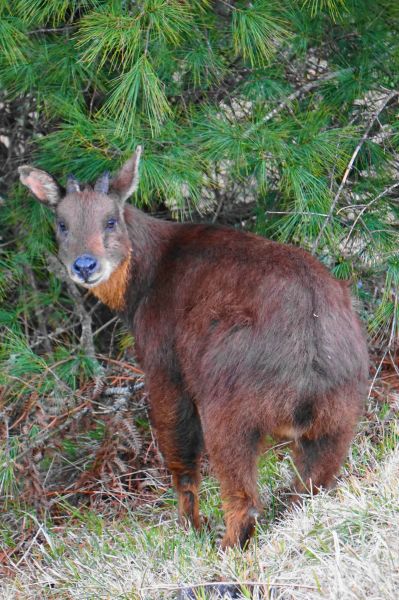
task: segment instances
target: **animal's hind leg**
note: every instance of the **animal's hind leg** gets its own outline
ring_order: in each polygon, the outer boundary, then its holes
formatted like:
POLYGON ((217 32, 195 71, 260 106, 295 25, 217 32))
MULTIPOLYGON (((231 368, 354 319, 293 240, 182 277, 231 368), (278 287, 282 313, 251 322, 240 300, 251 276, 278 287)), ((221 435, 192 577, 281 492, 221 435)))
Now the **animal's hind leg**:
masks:
POLYGON ((217 411, 208 410, 206 414, 201 414, 203 425, 206 446, 212 467, 220 483, 222 501, 226 526, 226 531, 221 544, 223 549, 237 544, 244 547, 254 531, 257 517, 260 511, 260 504, 257 489, 257 459, 260 449, 260 434, 254 426, 250 427, 233 418, 231 412, 227 414, 217 411))
POLYGON ((177 492, 179 523, 185 526, 189 522, 198 530, 200 526, 199 505, 198 493, 200 480, 200 470, 199 461, 203 446, 202 429, 196 408, 190 397, 177 386, 169 385, 158 378, 156 386, 149 386, 149 391, 151 410, 151 421, 156 430, 158 444, 166 464, 172 475, 173 484, 177 492))
MULTIPOLYGON (((349 446, 353 438, 354 430, 352 426, 337 431, 328 433, 316 438, 304 437, 300 438, 293 448, 294 460, 295 465, 298 472, 296 480, 294 484, 294 488, 297 493, 311 492, 316 493, 322 488, 329 489, 334 486, 336 477, 347 455, 349 446)), ((294 501, 298 499, 298 497, 294 497, 294 501)))

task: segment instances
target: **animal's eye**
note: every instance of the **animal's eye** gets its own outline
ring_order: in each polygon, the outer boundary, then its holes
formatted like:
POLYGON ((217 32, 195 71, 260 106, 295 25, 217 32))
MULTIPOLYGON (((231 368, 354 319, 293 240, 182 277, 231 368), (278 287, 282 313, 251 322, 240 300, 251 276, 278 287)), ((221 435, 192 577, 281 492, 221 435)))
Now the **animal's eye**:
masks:
POLYGON ((59 230, 63 233, 66 233, 67 231, 67 226, 65 222, 61 220, 59 221, 58 222, 58 226, 59 230))
POLYGON ((115 218, 111 218, 107 220, 106 227, 105 227, 107 231, 112 231, 115 227, 117 222, 115 218))

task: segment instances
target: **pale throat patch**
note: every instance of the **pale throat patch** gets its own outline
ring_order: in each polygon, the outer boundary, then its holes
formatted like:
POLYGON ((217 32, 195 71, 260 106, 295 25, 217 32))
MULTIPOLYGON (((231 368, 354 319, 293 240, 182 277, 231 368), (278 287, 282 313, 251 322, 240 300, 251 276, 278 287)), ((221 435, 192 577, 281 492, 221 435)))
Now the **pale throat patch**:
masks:
POLYGON ((120 311, 124 309, 126 304, 126 294, 129 277, 131 261, 131 252, 128 257, 113 271, 107 280, 92 288, 90 290, 99 300, 115 311, 120 311))

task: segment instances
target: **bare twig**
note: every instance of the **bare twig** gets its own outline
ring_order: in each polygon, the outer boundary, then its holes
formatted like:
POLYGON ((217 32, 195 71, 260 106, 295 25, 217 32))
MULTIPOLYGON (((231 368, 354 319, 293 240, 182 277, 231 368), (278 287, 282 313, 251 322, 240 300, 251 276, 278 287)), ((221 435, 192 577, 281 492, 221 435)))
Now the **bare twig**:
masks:
MULTIPOLYGON (((11 460, 19 462, 23 458, 30 452, 36 448, 41 446, 51 438, 60 433, 64 430, 73 422, 80 418, 91 410, 91 405, 90 407, 87 402, 81 409, 73 414, 57 427, 56 427, 38 435, 35 439, 30 441, 28 447, 11 460)), ((0 467, 0 468, 8 467, 8 461, 4 461, 0 467)))
POLYGON ((94 337, 99 334, 99 333, 105 329, 110 325, 118 321, 118 316, 115 316, 110 319, 110 320, 103 324, 97 329, 93 332, 93 337, 94 337))
MULTIPOLYGON (((50 341, 48 334, 46 323, 44 318, 42 312, 35 302, 33 306, 37 322, 38 327, 41 334, 43 346, 48 354, 52 354, 52 349, 50 341)), ((38 294, 39 292, 34 274, 32 269, 28 263, 25 267, 25 271, 28 277, 31 288, 38 294)))
POLYGON ((285 109, 295 100, 304 94, 330 80, 335 79, 344 72, 352 71, 350 69, 343 71, 343 70, 327 73, 326 73, 318 78, 305 84, 292 93, 278 104, 278 105, 264 116, 260 122, 254 124, 247 130, 246 135, 247 136, 251 135, 259 127, 269 121, 285 109))
POLYGON ((380 372, 384 361, 388 353, 388 348, 387 348, 384 353, 379 363, 369 388, 368 395, 368 399, 370 399, 373 388, 380 372))
POLYGON ((47 259, 50 270, 60 279, 66 283, 70 295, 75 302, 75 309, 79 317, 81 325, 81 337, 80 341, 83 349, 88 357, 96 361, 93 337, 91 318, 84 305, 83 299, 81 294, 75 285, 68 276, 62 263, 53 255, 47 253, 47 259))
POLYGON ((77 24, 72 24, 70 25, 66 25, 62 27, 58 28, 43 28, 32 30, 27 32, 27 35, 34 35, 44 33, 63 33, 72 29, 76 29, 77 28, 77 24))
MULTIPOLYGON (((217 202, 217 207, 212 219, 212 223, 216 223, 217 220, 219 216, 223 206, 225 198, 225 194, 221 194, 217 181, 214 190, 215 195, 217 202)), ((218 172, 216 168, 216 175, 218 175, 218 172)))
POLYGON ((110 387, 106 388, 103 393, 106 396, 121 395, 129 395, 143 388, 144 386, 144 382, 140 382, 126 386, 122 386, 110 387))
MULTIPOLYGON (((53 332, 48 333, 47 337, 52 340, 56 338, 62 334, 69 332, 77 327, 80 324, 77 322, 73 322, 66 327, 60 327, 56 328, 53 332)), ((43 337, 42 335, 38 337, 38 339, 30 344, 30 349, 34 348, 43 343, 43 337)))
POLYGON ((353 153, 345 171, 339 187, 330 208, 329 215, 321 227, 318 235, 312 247, 313 255, 316 251, 325 229, 331 220, 336 206, 339 200, 355 161, 364 143, 367 139, 372 128, 378 119, 379 116, 389 103, 392 100, 399 95, 399 91, 394 91, 387 95, 380 107, 374 112, 362 136, 353 153))
POLYGON ((368 203, 364 205, 356 217, 352 225, 348 234, 343 242, 344 249, 347 245, 354 229, 356 225, 361 218, 363 214, 369 207, 380 199, 388 194, 392 191, 399 186, 399 182, 392 185, 385 189, 368 203))

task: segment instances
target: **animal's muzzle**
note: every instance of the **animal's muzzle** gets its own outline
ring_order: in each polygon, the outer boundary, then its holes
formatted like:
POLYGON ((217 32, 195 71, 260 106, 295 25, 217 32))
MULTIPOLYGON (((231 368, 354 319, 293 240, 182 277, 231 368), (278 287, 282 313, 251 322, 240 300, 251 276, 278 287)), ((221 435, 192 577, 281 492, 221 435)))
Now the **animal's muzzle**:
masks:
POLYGON ((72 265, 72 269, 75 274, 85 282, 87 282, 92 275, 97 271, 98 267, 98 262, 96 258, 90 255, 86 254, 85 255, 79 256, 72 265))

